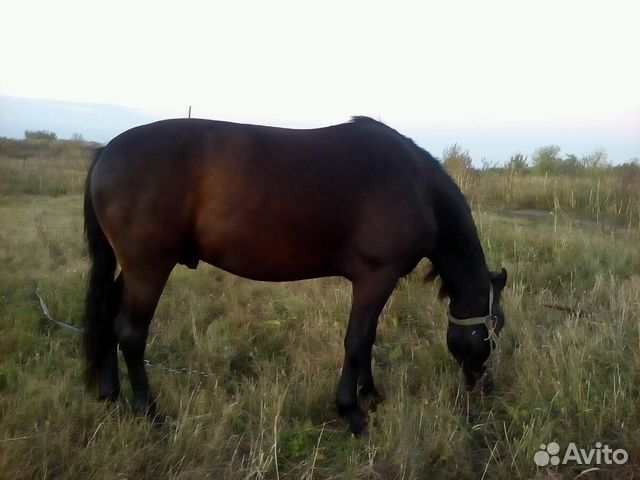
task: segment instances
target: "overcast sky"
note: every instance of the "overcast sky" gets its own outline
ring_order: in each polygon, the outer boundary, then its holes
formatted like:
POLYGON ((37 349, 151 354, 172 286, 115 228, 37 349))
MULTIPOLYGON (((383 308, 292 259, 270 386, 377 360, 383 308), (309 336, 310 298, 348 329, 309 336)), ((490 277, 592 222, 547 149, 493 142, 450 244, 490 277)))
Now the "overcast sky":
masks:
MULTIPOLYGON (((142 1, 50 1, 8 0, 3 3, 0 25, 0 96, 121 105, 153 118, 183 116, 192 104, 194 116, 289 126, 317 126, 345 121, 352 115, 369 115, 383 120, 439 155, 440 143, 460 142, 476 157, 504 157, 505 152, 525 151, 536 143, 557 143, 580 154, 603 146, 615 162, 640 155, 640 36, 638 32, 640 1, 442 1, 430 2, 268 1, 178 2, 142 1), (436 148, 429 146, 430 136, 437 142, 436 148)), ((0 136, 11 121, 6 99, 0 106, 0 136)), ((80 124, 73 131, 83 132, 80 124)))

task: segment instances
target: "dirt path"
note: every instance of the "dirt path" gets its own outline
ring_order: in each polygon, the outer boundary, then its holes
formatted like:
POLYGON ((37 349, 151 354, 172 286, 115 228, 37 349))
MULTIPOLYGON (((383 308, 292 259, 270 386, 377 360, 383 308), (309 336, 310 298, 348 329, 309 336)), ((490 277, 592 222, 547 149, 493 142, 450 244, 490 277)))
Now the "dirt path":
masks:
POLYGON ((620 224, 610 218, 601 218, 596 220, 570 213, 561 211, 557 214, 553 211, 530 209, 511 209, 503 210, 499 209, 492 212, 508 218, 517 219, 521 219, 528 222, 550 222, 559 221, 563 224, 570 224, 587 230, 598 231, 604 233, 627 234, 640 235, 640 230, 629 225, 620 224))

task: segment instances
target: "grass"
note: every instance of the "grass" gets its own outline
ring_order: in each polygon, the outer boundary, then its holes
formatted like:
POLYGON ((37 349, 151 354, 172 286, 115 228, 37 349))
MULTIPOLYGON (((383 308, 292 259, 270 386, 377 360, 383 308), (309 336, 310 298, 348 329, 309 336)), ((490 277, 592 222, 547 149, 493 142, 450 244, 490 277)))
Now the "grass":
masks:
POLYGON ((453 173, 471 204, 482 207, 528 209, 576 215, 583 219, 589 219, 597 223, 619 225, 640 232, 640 166, 636 164, 628 164, 623 166, 588 170, 578 170, 572 174, 544 175, 533 175, 530 170, 523 172, 505 169, 491 169, 484 171, 458 170, 453 173))
POLYGON ((374 357, 374 374, 387 400, 372 414, 369 434, 355 439, 334 411, 334 393, 341 366, 342 344, 350 302, 349 283, 337 278, 282 284, 250 282, 201 264, 196 272, 180 267, 173 272, 153 321, 147 354, 151 381, 169 421, 160 427, 128 413, 130 393, 123 367, 123 400, 115 405, 103 405, 84 392, 79 338, 43 319, 33 293, 37 284, 55 318, 79 327, 88 265, 82 237, 81 190, 89 157, 22 159, 0 155, 0 479, 56 478, 289 479, 574 479, 636 478, 640 477, 640 330, 640 258, 637 247, 640 236, 635 210, 612 212, 605 194, 589 209, 567 204, 562 198, 584 198, 586 189, 597 188, 597 180, 556 179, 557 187, 542 190, 540 177, 520 178, 517 189, 507 173, 487 175, 486 183, 475 177, 463 186, 471 199, 480 235, 491 267, 505 266, 511 275, 504 302, 508 318, 495 368, 496 391, 490 396, 468 395, 445 345, 446 305, 436 301, 436 286, 422 283, 426 262, 400 283, 382 314, 374 357), (570 441, 587 450, 598 442, 629 451, 629 462, 584 473, 589 467, 574 464, 540 468, 532 460, 540 444, 554 441, 565 447, 570 441), (545 209, 544 215, 517 215, 512 209, 545 209), (563 305, 574 313, 544 308, 544 304, 563 305), (187 368, 190 373, 174 373, 166 368, 187 368), (593 215, 593 207, 608 215, 593 215), (528 203, 533 191, 539 200, 528 203))

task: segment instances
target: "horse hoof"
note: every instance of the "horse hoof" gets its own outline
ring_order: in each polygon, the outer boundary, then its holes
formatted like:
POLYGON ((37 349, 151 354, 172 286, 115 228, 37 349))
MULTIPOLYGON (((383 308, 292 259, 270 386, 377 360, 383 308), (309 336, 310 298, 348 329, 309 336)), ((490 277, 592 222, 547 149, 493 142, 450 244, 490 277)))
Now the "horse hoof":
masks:
POLYGON ((385 401, 385 396, 379 392, 375 390, 370 397, 370 400, 373 406, 377 406, 385 401))
POLYGON ((147 415, 153 425, 158 427, 163 425, 167 423, 168 417, 167 415, 160 413, 157 412, 152 416, 147 415))
POLYGON ((358 436, 365 432, 368 425, 368 418, 366 414, 359 408, 350 414, 350 420, 349 429, 354 435, 358 436))
POLYGON ((490 372, 486 372, 483 376, 480 381, 481 386, 481 390, 483 394, 488 395, 493 391, 494 387, 494 382, 493 377, 490 372))
POLYGON ((152 420, 157 414, 157 408, 155 400, 136 400, 133 405, 132 410, 134 414, 139 415, 143 415, 148 417, 152 420))
POLYGON ((383 395, 376 391, 369 394, 363 397, 363 402, 365 406, 367 411, 374 412, 377 410, 378 405, 384 402, 385 398, 383 395))
POLYGON ((118 400, 121 391, 114 389, 105 392, 101 392, 98 397, 100 401, 110 402, 114 402, 118 400))

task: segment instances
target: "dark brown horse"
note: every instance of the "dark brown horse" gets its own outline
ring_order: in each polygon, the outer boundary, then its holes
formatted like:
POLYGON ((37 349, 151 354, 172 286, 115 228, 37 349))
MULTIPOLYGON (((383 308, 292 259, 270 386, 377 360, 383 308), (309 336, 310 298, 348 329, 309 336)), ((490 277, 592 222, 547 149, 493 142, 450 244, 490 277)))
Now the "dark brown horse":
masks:
POLYGON ((88 173, 85 197, 85 224, 92 264, 86 307, 85 346, 88 384, 97 384, 101 399, 116 399, 120 391, 116 350, 119 343, 127 365, 134 395, 134 411, 156 412, 143 361, 149 324, 170 271, 179 263, 195 268, 200 260, 246 278, 267 281, 284 281, 342 275, 353 283, 353 301, 345 341, 345 359, 337 391, 338 411, 349 418, 351 431, 359 434, 367 420, 358 403, 358 393, 378 396, 371 373, 371 350, 375 339, 378 317, 399 278, 411 272, 421 259, 429 257, 450 299, 449 349, 462 368, 470 389, 485 372, 484 365, 492 349, 484 319, 489 314, 498 332, 504 323, 499 295, 506 282, 506 271, 489 273, 468 204, 456 185, 432 157, 398 132, 372 119, 359 117, 346 124, 311 130, 297 130, 193 119, 167 120, 135 128, 118 136, 97 153, 88 173), (122 270, 114 281, 117 263, 122 270), (467 324, 454 321, 472 318, 467 324))

